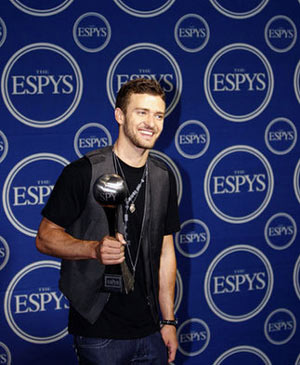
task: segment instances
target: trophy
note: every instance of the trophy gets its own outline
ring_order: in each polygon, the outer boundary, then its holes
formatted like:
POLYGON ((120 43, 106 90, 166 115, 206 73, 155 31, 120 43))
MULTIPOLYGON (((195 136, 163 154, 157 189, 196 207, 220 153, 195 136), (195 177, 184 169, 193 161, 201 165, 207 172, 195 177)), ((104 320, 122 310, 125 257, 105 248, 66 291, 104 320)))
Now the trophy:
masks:
MULTIPOLYGON (((114 237, 118 229, 121 210, 122 205, 128 195, 128 188, 123 178, 116 174, 104 174, 97 178, 94 184, 93 189, 94 198, 103 208, 105 212, 109 226, 109 234, 114 237)), ((125 261, 125 259, 121 264, 113 265, 106 265, 105 267, 102 290, 106 292, 117 292, 121 293, 125 291, 126 295, 131 290, 133 290, 133 285, 134 279, 125 261)))

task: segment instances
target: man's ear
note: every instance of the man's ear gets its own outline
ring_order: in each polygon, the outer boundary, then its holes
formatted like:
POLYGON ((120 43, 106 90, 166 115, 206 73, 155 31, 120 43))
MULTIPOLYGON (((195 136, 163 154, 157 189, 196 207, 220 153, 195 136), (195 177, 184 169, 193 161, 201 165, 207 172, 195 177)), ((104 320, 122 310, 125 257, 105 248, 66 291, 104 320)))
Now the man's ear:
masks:
POLYGON ((125 116, 122 110, 118 107, 115 110, 115 118, 119 125, 122 125, 124 122, 125 116))

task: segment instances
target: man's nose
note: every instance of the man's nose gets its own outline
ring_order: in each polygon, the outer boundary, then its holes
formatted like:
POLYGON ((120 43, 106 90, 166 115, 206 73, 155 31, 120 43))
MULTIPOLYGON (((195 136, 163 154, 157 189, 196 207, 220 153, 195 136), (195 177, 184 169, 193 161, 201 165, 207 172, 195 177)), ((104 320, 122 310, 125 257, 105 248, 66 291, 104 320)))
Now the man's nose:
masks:
POLYGON ((149 127, 154 127, 155 125, 155 116, 153 114, 150 113, 147 115, 146 122, 149 127))

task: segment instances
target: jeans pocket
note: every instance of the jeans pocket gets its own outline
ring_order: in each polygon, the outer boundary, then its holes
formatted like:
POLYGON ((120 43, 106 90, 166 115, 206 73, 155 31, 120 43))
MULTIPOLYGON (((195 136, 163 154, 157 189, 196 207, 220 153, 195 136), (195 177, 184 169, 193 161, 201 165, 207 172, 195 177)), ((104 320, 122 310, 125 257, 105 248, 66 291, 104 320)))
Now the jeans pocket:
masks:
POLYGON ((75 336, 75 343, 77 347, 82 348, 103 348, 109 345, 112 341, 112 339, 100 338, 94 338, 79 336, 75 336))

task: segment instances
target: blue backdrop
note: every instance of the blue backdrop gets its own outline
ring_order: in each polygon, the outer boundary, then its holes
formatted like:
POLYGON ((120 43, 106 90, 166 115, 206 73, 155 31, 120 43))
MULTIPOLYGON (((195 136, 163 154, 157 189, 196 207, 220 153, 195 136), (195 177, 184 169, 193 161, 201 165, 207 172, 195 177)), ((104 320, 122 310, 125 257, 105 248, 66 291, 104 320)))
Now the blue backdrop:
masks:
POLYGON ((71 337, 66 333, 68 302, 57 288, 60 260, 39 254, 35 248, 34 238, 41 218, 40 213, 63 167, 92 149, 112 144, 117 136, 117 125, 112 115, 116 92, 125 81, 140 76, 157 79, 166 90, 168 106, 164 132, 152 153, 165 162, 175 173, 182 226, 175 239, 178 264, 175 305, 179 321, 178 332, 179 348, 175 364, 234 365, 247 364, 300 365, 299 303, 300 299, 300 257, 298 227, 300 196, 299 116, 300 90, 299 1, 239 0, 158 0, 144 1, 122 0, 100 1, 58 0, 52 1, 2 0, 0 6, 0 59, 1 81, 0 112, 0 180, 2 193, 0 243, 0 364, 75 364, 71 337))

